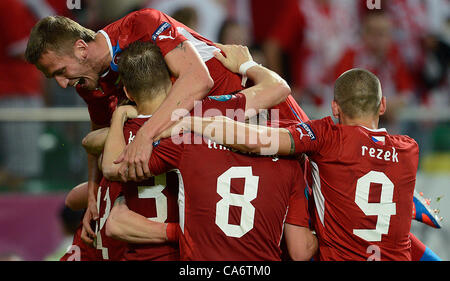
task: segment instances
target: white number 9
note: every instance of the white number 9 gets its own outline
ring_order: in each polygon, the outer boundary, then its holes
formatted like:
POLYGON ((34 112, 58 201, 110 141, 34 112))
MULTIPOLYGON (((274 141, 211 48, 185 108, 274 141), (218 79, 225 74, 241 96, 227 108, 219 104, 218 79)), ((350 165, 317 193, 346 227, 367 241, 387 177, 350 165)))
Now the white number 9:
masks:
POLYGON ((382 234, 387 234, 389 229, 390 221, 391 216, 396 214, 396 203, 393 202, 394 183, 382 172, 371 171, 362 177, 358 179, 356 187, 355 202, 364 213, 367 216, 377 216, 377 221, 375 229, 354 229, 352 233, 367 241, 374 242, 381 241, 382 234), (382 184, 380 203, 369 203, 369 198, 370 184, 373 183, 382 184))

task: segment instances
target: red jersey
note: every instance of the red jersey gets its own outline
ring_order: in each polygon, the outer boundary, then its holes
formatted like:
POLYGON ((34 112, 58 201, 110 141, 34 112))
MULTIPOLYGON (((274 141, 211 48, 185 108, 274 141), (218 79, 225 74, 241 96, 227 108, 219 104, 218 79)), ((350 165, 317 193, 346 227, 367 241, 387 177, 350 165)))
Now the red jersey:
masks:
MULTIPOLYGON (((287 215, 289 223, 301 226, 308 227, 307 201, 304 195, 305 184, 303 178, 303 174, 298 161, 265 157, 253 157, 233 152, 210 141, 202 141, 196 145, 197 139, 191 138, 192 144, 176 144, 170 139, 164 139, 154 148, 149 165, 153 174, 160 174, 176 168, 180 171, 182 179, 180 186, 178 199, 180 218, 179 222, 182 234, 180 240, 180 252, 182 260, 280 260, 280 242, 284 223, 287 215), (277 170, 277 177, 273 176, 273 170, 277 170)), ((217 113, 226 115, 226 109, 245 108, 245 96, 240 93, 234 96, 228 95, 218 99, 206 98, 202 104, 202 110, 218 109, 217 113)), ((138 128, 146 122, 146 118, 138 118, 127 121, 138 128)))
POLYGON ((319 241, 320 260, 366 260, 376 258, 383 260, 411 260, 409 235, 411 223, 412 202, 418 164, 418 145, 414 140, 406 136, 389 135, 385 129, 371 130, 361 126, 351 126, 335 125, 331 117, 295 125, 289 128, 295 142, 295 153, 307 152, 311 165, 313 182, 312 186, 315 207, 314 222, 319 241))
POLYGON ((97 208, 99 215, 99 219, 96 223, 94 231, 96 232, 97 238, 94 243, 94 247, 89 246, 83 242, 81 238, 82 225, 81 223, 74 236, 72 246, 68 250, 68 252, 59 261, 117 261, 121 259, 125 250, 127 244, 121 241, 106 236, 105 225, 107 219, 116 199, 121 195, 121 187, 119 182, 111 182, 102 177, 97 194, 97 208))
MULTIPOLYGON (((132 43, 138 41, 151 42, 157 45, 164 56, 181 43, 187 40, 193 45, 206 65, 215 84, 207 95, 221 95, 238 91, 242 89, 240 76, 227 70, 214 56, 214 52, 221 51, 212 42, 176 20, 157 10, 151 9, 143 9, 129 14, 123 18, 107 26, 99 32, 106 37, 112 59, 109 69, 105 75, 99 79, 100 90, 88 91, 77 85, 77 91, 87 104, 91 119, 96 125, 108 125, 117 104, 120 100, 125 99, 121 84, 118 78, 118 70, 117 63, 121 52, 132 43)), ((308 120, 306 115, 292 97, 289 97, 286 103, 279 105, 281 119, 291 119, 304 121, 308 120)))
POLYGON ((97 238, 95 244, 100 260, 117 261, 121 260, 127 245, 126 243, 112 238, 106 235, 105 225, 111 210, 113 207, 116 200, 121 194, 121 182, 112 182, 102 177, 98 190, 97 197, 97 208, 99 216, 99 220, 96 224, 95 230, 97 238))
POLYGON ((73 241, 71 247, 67 251, 60 259, 60 261, 98 261, 103 259, 98 255, 98 251, 94 248, 89 246, 83 242, 81 238, 82 225, 81 223, 74 235, 73 241))
MULTIPOLYGON (((122 183, 122 189, 126 203, 129 209, 144 216, 153 221, 165 223, 178 223, 178 208, 177 201, 179 181, 179 173, 175 171, 170 171, 165 174, 162 174, 142 182, 132 182, 122 183)), ((179 248, 177 243, 166 243, 162 244, 128 244, 128 248, 124 255, 124 260, 168 261, 175 260, 179 260, 179 248)), ((124 136, 127 143, 132 141, 140 127, 137 123, 127 122, 124 128, 124 136)))

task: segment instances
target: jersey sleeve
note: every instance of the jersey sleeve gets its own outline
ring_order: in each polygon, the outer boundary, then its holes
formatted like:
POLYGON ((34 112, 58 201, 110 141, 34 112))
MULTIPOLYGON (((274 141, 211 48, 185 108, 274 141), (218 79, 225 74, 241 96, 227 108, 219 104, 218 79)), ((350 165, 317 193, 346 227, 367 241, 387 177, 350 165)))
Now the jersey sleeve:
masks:
POLYGON ((308 211, 308 203, 306 195, 306 183, 305 183, 302 171, 299 164, 299 166, 296 170, 295 175, 292 179, 292 190, 289 201, 289 206, 288 211, 285 222, 294 225, 304 227, 309 227, 309 221, 310 219, 308 211))
POLYGON ((183 143, 175 144, 170 138, 166 138, 159 141, 153 144, 154 148, 151 157, 149 161, 149 169, 153 175, 159 175, 167 172, 178 167, 183 154, 183 143))
POLYGON ((108 33, 111 38, 118 38, 120 49, 125 49, 132 43, 138 41, 152 42, 158 46, 164 56, 182 42, 187 40, 182 34, 178 32, 177 25, 181 25, 172 18, 157 10, 151 9, 144 9, 131 13, 122 19, 104 28, 104 31, 108 33))
POLYGON ((191 113, 194 116, 202 117, 225 116, 237 121, 245 121, 245 113, 246 99, 245 95, 241 93, 235 94, 230 94, 218 96, 209 96, 203 99, 202 102, 197 103, 191 113))
POLYGON ((295 145, 295 154, 299 154, 304 153, 311 154, 323 152, 329 145, 333 140, 332 132, 334 123, 330 117, 319 120, 315 120, 304 123, 300 123, 287 127, 291 135, 295 145))

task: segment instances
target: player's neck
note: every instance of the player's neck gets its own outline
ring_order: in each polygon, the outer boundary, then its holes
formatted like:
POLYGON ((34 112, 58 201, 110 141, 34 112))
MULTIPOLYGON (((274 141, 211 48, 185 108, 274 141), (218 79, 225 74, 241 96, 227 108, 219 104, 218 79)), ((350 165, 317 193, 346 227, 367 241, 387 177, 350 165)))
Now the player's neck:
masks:
POLYGON ((90 48, 91 52, 91 56, 95 61, 94 63, 99 67, 98 71, 100 74, 108 69, 112 59, 108 44, 106 39, 103 34, 99 33, 97 33, 95 38, 94 41, 93 41, 88 44, 92 44, 92 48, 90 48))
POLYGON ((166 98, 166 94, 165 93, 161 93, 150 99, 148 99, 144 101, 139 101, 141 102, 137 103, 137 108, 138 114, 143 115, 153 115, 163 102, 166 98))
POLYGON ((345 116, 344 116, 340 119, 340 123, 344 125, 353 126, 362 126, 367 128, 376 130, 378 127, 379 119, 377 118, 349 118, 345 116))

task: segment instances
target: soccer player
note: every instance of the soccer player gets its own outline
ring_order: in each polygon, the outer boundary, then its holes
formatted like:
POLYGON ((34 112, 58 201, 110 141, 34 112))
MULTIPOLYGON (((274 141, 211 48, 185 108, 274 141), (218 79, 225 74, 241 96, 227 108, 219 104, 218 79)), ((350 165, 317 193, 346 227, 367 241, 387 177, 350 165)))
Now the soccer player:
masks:
MULTIPOLYGON (((82 228, 82 224, 80 224, 73 238, 72 245, 67 250, 65 254, 60 259, 60 261, 96 261, 100 259, 100 257, 96 249, 89 246, 82 241, 81 236, 82 228)), ((79 184, 75 187, 67 194, 65 202, 66 206, 75 211, 82 210, 86 208, 87 204, 87 182, 79 184)))
MULTIPOLYGON (((93 247, 85 243, 81 238, 82 225, 79 226, 73 238, 72 244, 60 261, 118 261, 123 259, 123 254, 126 249, 127 243, 110 238, 106 235, 104 226, 114 203, 121 193, 121 188, 120 183, 110 182, 103 177, 100 183, 97 195, 97 208, 100 218, 95 227, 96 239, 93 247)), ((75 186, 67 195, 65 201, 66 206, 74 210, 82 210, 87 208, 87 182, 75 186)))
MULTIPOLYGON (((123 160, 122 171, 128 170, 131 180, 148 178, 149 172, 147 165, 151 152, 153 138, 171 124, 171 114, 175 109, 182 108, 189 111, 193 108, 194 100, 199 100, 208 95, 215 95, 232 92, 242 89, 241 78, 225 69, 214 57, 213 53, 218 51, 214 44, 194 31, 157 10, 144 9, 132 13, 113 23, 96 33, 65 17, 47 17, 38 22, 31 32, 26 51, 26 57, 29 62, 36 65, 47 77, 54 78, 62 87, 73 86, 88 105, 93 129, 108 126, 113 111, 118 103, 125 98, 117 72, 117 61, 122 51, 131 43, 137 41, 151 42, 160 47, 171 74, 175 81, 170 94, 150 121, 139 132, 134 142, 129 145, 119 160, 123 160)), ((88 159, 89 163, 89 206, 83 221, 84 229, 91 237, 95 236, 90 226, 91 219, 97 219, 95 196, 95 190, 101 177, 98 172, 95 156, 89 155, 88 159)), ((286 102, 279 106, 281 118, 301 118, 304 122, 308 118, 290 95, 286 102)), ((83 234, 85 241, 93 242, 90 238, 83 234)))
POLYGON ((319 242, 320 260, 411 260, 410 232, 414 188, 418 162, 418 144, 407 136, 389 135, 386 130, 378 128, 379 116, 385 112, 386 100, 382 95, 380 82, 376 76, 366 70, 353 69, 344 73, 337 79, 332 107, 333 115, 339 120, 339 124, 335 124, 330 117, 322 119, 294 125, 286 129, 257 126, 235 122, 225 117, 216 117, 215 121, 211 119, 198 120, 194 117, 183 120, 181 125, 183 129, 201 133, 217 142, 243 151, 257 153, 287 155, 307 154, 311 162, 315 211, 312 215, 319 242), (241 142, 234 143, 224 137, 227 129, 231 131, 239 130, 246 133, 237 136, 241 142), (253 134, 257 136, 252 144, 249 137, 253 134), (274 149, 264 150, 270 143, 274 149), (209 133, 212 129, 215 133, 214 137, 209 133), (198 121, 197 126, 192 125, 198 121))
MULTIPOLYGON (((83 260, 104 260, 115 261, 119 260, 132 261, 173 261, 179 259, 178 239, 168 240, 165 230, 176 229, 172 224, 178 226, 178 209, 177 204, 178 178, 177 174, 170 176, 170 172, 138 183, 129 182, 123 183, 112 181, 102 178, 97 195, 97 208, 100 218, 95 227, 96 238, 94 244, 95 248, 93 257, 88 255, 93 252, 93 248, 87 246, 81 242, 80 235, 81 227, 74 238, 74 245, 80 247, 83 260), (142 218, 159 226, 161 231, 159 240, 140 240, 135 243, 127 243, 128 241, 120 235, 110 238, 106 232, 106 220, 114 214, 110 211, 114 205, 125 200, 127 204, 122 209, 132 210, 147 217, 142 218)), ((105 138, 108 132, 108 127, 89 133, 83 140, 83 145, 88 152, 94 155, 100 154, 103 150, 105 138)), ((66 205, 74 209, 82 209, 87 207, 87 183, 83 183, 74 188, 66 197, 66 205)), ((129 228, 129 221, 121 222, 129 228)), ((122 114, 122 108, 118 108, 117 114, 122 114)), ((62 260, 71 256, 69 252, 62 260)), ((138 115, 128 116, 129 119, 138 115)), ((133 138, 127 138, 130 142, 133 138)))
MULTIPOLYGON (((196 139, 192 133, 183 137, 187 143, 177 144, 170 139, 165 139, 156 144, 148 166, 153 174, 160 174, 176 168, 181 173, 182 183, 179 191, 180 227, 180 254, 182 260, 280 260, 281 251, 279 246, 283 231, 291 254, 295 259, 308 260, 314 254, 317 244, 314 236, 309 229, 307 203, 304 193, 305 185, 302 170, 298 161, 266 157, 251 157, 232 152, 211 142, 196 139), (272 177, 271 172, 275 169, 279 172, 280 177, 272 177)), ((123 113, 115 112, 105 145, 102 163, 102 170, 105 176, 112 180, 120 179, 119 166, 113 162, 126 146, 124 138, 133 137, 165 98, 171 87, 169 72, 162 72, 166 78, 161 76, 159 66, 165 62, 157 57, 159 51, 150 44, 134 43, 123 54, 119 63, 119 67, 128 97, 136 103, 140 117, 130 120, 122 127, 127 118, 123 113), (142 67, 129 70, 137 64, 151 67, 142 67)), ((277 92, 289 92, 289 88, 279 76, 261 66, 254 65, 245 73, 255 82, 256 86, 242 91, 237 94, 206 98, 200 105, 202 113, 221 114, 236 114, 236 109, 240 112, 235 118, 249 117, 260 109, 270 108, 274 104, 283 100, 277 92)), ((116 232, 129 233, 130 229, 125 229, 115 224, 114 215, 107 221, 107 232, 114 236, 116 232)), ((228 61, 234 54, 223 49, 227 56, 228 61)), ((235 63, 234 71, 237 72, 241 63, 235 63)), ((143 232, 137 232, 133 235, 140 238, 143 232)), ((249 56, 247 48, 241 48, 245 52, 249 56)))
MULTIPOLYGON (((153 183, 139 182, 129 182, 121 184, 126 204, 117 202, 117 206, 106 216, 102 217, 101 223, 107 216, 110 227, 106 227, 106 231, 115 238, 130 242, 127 250, 124 254, 124 260, 170 260, 170 245, 160 245, 168 240, 177 240, 176 230, 169 221, 166 225, 157 222, 168 222, 166 217, 174 217, 174 209, 178 210, 173 205, 176 201, 172 186, 176 186, 178 192, 178 185, 169 182, 169 178, 164 175, 159 175, 153 179, 153 183), (137 238, 129 229, 137 229, 146 224, 154 225, 151 238, 137 238), (145 196, 154 201, 144 201, 145 196), (164 187, 167 178, 168 189, 164 187), (147 221, 146 217, 152 219, 147 221), (127 214, 131 214, 129 219, 127 214)), ((290 91, 285 82, 275 75, 267 75, 268 70, 262 68, 249 72, 249 76, 254 79, 256 85, 246 94, 250 97, 258 95, 259 99, 251 98, 247 104, 251 105, 253 100, 268 107, 283 101, 290 91)), ((153 47, 153 52, 157 51, 158 56, 153 60, 144 60, 138 61, 134 64, 121 64, 122 75, 125 79, 132 80, 133 84, 129 84, 130 88, 136 91, 136 87, 140 85, 140 92, 149 84, 143 83, 149 79, 141 73, 151 66, 152 72, 148 76, 155 80, 160 80, 164 83, 170 81, 166 66, 157 48, 153 47)), ((236 71, 243 62, 252 61, 247 48, 236 46, 231 47, 218 45, 222 48, 226 49, 227 59, 219 56, 225 66, 236 71)), ((103 149, 104 136, 108 129, 104 128, 90 133, 83 141, 83 145, 90 154, 99 154, 103 149)), ((86 204, 86 199, 80 191, 76 192, 76 187, 68 196, 66 201, 72 206, 82 206, 86 204)), ((119 137, 124 138, 126 142, 131 142, 135 135, 126 132, 124 137, 122 130, 119 137)), ((121 106, 113 115, 113 120, 116 115, 121 116, 124 112, 121 106)), ((115 160, 107 153, 103 155, 105 161, 115 160)), ((149 102, 145 100, 137 104, 148 106, 149 102)), ((162 99, 157 99, 152 102, 157 105, 162 99)), ((106 240, 102 231, 99 239, 106 240)), ((105 175, 109 175, 110 171, 104 170, 105 175)), ((152 56, 151 51, 146 56, 152 56)), ((104 245, 103 248, 111 248, 104 245)), ((161 89, 157 86, 156 91, 161 89)), ((103 229, 103 222, 100 229, 103 229)), ((109 206, 116 203, 112 202, 109 206)), ((146 233, 144 228, 142 232, 146 233)))
MULTIPOLYGON (((95 229, 96 237, 93 247, 85 243, 81 237, 83 226, 81 223, 73 238, 72 244, 60 261, 117 261, 122 259, 127 243, 110 238, 106 236, 104 225, 114 203, 121 193, 121 187, 119 183, 110 182, 103 178, 100 183, 97 193, 97 204, 96 208, 100 216, 100 220, 95 223, 95 229)), ((65 204, 73 210, 86 210, 88 203, 88 183, 84 182, 76 186, 66 195, 65 204)), ((103 145, 99 140, 101 135, 107 133, 107 128, 103 128, 89 133, 83 140, 83 146, 88 153, 98 156, 102 153, 103 145)))

